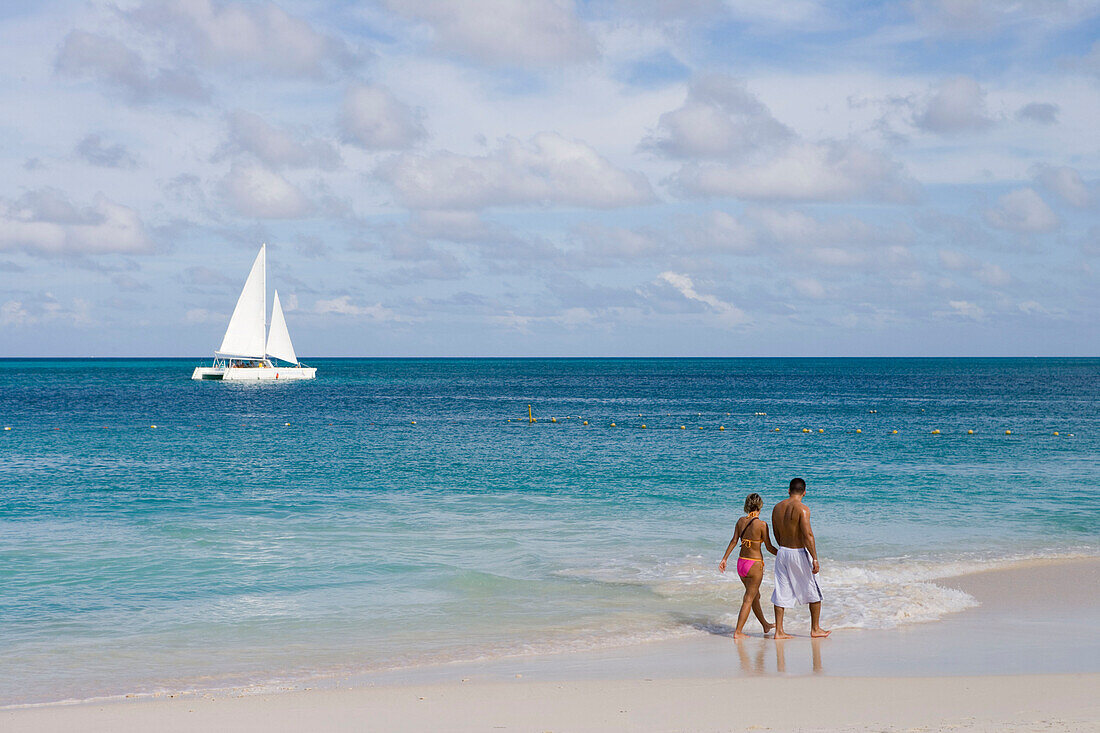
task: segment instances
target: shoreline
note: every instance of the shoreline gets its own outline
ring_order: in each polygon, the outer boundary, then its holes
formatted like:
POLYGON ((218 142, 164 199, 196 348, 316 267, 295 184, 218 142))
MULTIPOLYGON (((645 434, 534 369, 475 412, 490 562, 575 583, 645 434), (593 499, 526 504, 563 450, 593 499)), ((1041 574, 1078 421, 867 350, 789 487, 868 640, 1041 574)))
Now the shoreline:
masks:
POLYGON ((991 728, 1028 720, 1026 712, 1071 730, 1100 722, 1100 707, 1089 701, 1100 682, 1100 601, 1094 590, 1100 577, 1100 558, 1033 560, 939 580, 937 584, 967 592, 982 605, 936 621, 883 630, 838 629, 826 640, 809 640, 798 626, 799 638, 780 642, 758 636, 735 644, 720 627, 687 638, 582 652, 571 652, 352 675, 286 691, 245 692, 246 688, 208 692, 35 705, 0 709, 0 722, 6 730, 46 731, 79 728, 87 730, 230 728, 258 730, 300 729, 304 724, 280 727, 280 717, 293 710, 336 726, 354 711, 384 715, 387 730, 476 730, 491 727, 491 715, 523 729, 597 730, 618 724, 605 705, 615 699, 627 710, 646 711, 641 719, 624 724, 642 729, 725 729, 726 716, 738 714, 728 698, 752 690, 762 701, 789 694, 833 700, 813 719, 782 709, 766 720, 768 726, 864 726, 876 723, 930 725, 969 717, 991 728), (852 706, 882 702, 865 692, 876 689, 891 696, 880 717, 870 718, 852 706), (663 719, 651 700, 671 696, 681 724, 663 719), (469 705, 466 721, 456 721, 449 711, 469 705), (931 712, 919 713, 919 701, 936 700, 931 712))

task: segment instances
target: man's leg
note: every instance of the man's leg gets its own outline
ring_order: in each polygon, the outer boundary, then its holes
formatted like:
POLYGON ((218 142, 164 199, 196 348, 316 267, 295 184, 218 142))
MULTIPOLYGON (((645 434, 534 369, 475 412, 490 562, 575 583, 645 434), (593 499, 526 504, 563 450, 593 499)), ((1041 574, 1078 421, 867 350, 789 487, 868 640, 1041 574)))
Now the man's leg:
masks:
POLYGON ((774 639, 788 639, 792 637, 784 632, 783 626, 784 614, 785 608, 778 606, 773 606, 775 613, 775 630, 774 639))
POLYGON ((821 601, 809 603, 811 622, 811 637, 818 638, 826 637, 832 632, 821 629, 820 622, 821 601))

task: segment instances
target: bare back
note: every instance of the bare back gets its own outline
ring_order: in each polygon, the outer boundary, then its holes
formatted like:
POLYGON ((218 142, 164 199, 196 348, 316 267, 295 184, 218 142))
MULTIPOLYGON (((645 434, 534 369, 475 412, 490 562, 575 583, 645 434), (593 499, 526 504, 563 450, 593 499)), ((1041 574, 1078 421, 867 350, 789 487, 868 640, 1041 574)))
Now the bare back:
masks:
POLYGON ((810 531, 810 510, 801 500, 792 497, 779 502, 774 506, 772 514, 772 527, 775 533, 776 541, 780 546, 797 549, 807 547, 807 541, 812 535, 810 531))

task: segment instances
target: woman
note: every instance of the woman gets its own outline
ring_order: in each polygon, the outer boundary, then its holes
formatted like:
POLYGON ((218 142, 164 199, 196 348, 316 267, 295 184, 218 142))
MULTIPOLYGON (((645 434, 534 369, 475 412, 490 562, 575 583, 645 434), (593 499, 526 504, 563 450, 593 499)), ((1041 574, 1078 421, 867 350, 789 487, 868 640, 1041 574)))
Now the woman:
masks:
POLYGON ((763 499, 758 493, 752 493, 745 500, 744 508, 746 515, 738 520, 734 534, 719 565, 719 571, 725 572, 727 561, 735 546, 740 539, 741 547, 736 567, 738 574, 746 588, 734 635, 735 640, 746 638, 743 628, 747 621, 750 609, 761 623, 766 634, 774 630, 774 625, 766 621, 761 608, 759 591, 764 572, 764 563, 761 550, 761 543, 774 555, 778 552, 771 540, 768 524, 758 517, 763 507, 763 499))

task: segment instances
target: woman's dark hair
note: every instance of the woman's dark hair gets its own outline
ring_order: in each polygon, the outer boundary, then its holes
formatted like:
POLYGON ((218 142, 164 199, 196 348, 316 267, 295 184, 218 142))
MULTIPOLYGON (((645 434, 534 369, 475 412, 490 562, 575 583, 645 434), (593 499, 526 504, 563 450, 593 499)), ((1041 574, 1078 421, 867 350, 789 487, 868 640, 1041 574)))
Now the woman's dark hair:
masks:
POLYGON ((757 512, 763 509, 763 498, 757 493, 751 493, 746 498, 744 506, 744 510, 746 513, 757 512))

